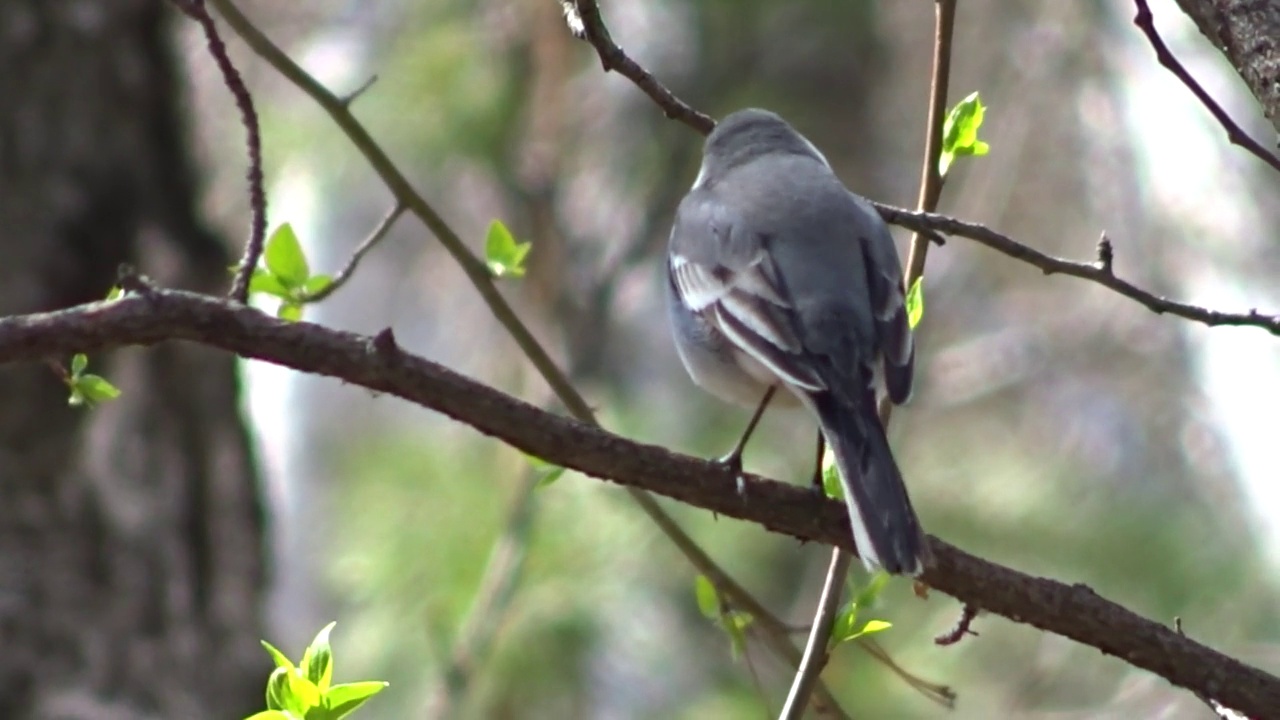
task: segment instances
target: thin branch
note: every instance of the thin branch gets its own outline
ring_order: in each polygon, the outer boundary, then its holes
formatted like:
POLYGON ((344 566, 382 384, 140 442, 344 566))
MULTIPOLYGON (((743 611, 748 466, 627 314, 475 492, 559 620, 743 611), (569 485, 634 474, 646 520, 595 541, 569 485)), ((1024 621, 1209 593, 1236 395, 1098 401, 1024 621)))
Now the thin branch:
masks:
POLYGON ((1243 326, 1260 328, 1280 337, 1280 316, 1261 313, 1256 308, 1243 312, 1224 312, 1155 295, 1114 274, 1109 263, 1078 262, 1051 256, 982 225, 939 214, 917 212, 878 203, 873 203, 885 221, 913 230, 938 233, 971 239, 1001 253, 1040 269, 1046 274, 1062 274, 1091 281, 1139 303, 1157 314, 1170 314, 1210 326, 1243 326))
POLYGON ((1280 172, 1280 158, 1249 136, 1192 76, 1169 49, 1155 27, 1154 19, 1147 0, 1135 0, 1136 7, 1135 24, 1147 38, 1155 51, 1158 62, 1179 79, 1209 111, 1223 128, 1230 142, 1244 149, 1272 167, 1275 171, 1280 172))
MULTIPOLYGON (((231 0, 209 0, 223 16, 227 23, 255 53, 320 106, 370 164, 396 199, 428 227, 459 265, 499 323, 503 326, 568 411, 582 422, 598 425, 592 409, 517 315, 495 285, 486 265, 470 251, 462 240, 414 187, 338 96, 334 95, 300 67, 243 15, 231 0)), ((772 638, 772 649, 794 665, 799 663, 799 654, 786 636, 783 623, 722 569, 670 516, 654 499, 642 490, 629 486, 628 495, 672 542, 699 573, 706 576, 737 605, 749 610, 768 631, 765 636, 772 638)), ((918 688, 920 680, 910 678, 918 688)))
POLYGON ((807 639, 802 661, 797 671, 778 720, 799 720, 803 717, 809 698, 829 659, 830 640, 838 613, 844 580, 848 573, 852 556, 837 548, 832 553, 828 570, 826 574, 813 625, 807 639))
MULTIPOLYGON (((945 180, 938 166, 942 150, 943 130, 949 84, 955 13, 955 0, 935 0, 935 26, 932 69, 925 150, 922 166, 918 206, 923 211, 935 210, 945 180)), ((794 679, 781 720, 798 720, 802 715, 810 689, 826 664, 831 626, 838 612, 841 590, 851 559, 838 548, 834 552, 809 639, 806 644, 804 660, 794 679)), ((913 236, 904 277, 904 287, 911 287, 923 274, 931 235, 917 232, 913 236)), ((881 424, 887 429, 893 405, 883 398, 878 406, 881 424)))
POLYGON ((260 124, 252 98, 240 74, 230 59, 226 46, 203 0, 171 0, 177 7, 201 26, 209 52, 222 75, 224 84, 232 94, 246 132, 246 142, 249 164, 247 176, 251 220, 249 236, 229 293, 230 298, 242 303, 247 302, 251 278, 263 251, 267 226, 260 124))
MULTIPOLYGON (((808 489, 747 474, 741 480, 747 488, 746 501, 737 489, 737 478, 717 464, 616 436, 590 424, 555 415, 398 348, 388 330, 374 337, 334 330, 307 322, 284 322, 241 304, 188 292, 152 289, 142 283, 129 283, 132 293, 121 299, 78 306, 69 309, 0 319, 0 364, 133 345, 151 345, 170 340, 186 340, 393 395, 454 418, 521 451, 589 475, 658 494, 726 516, 753 522, 779 534, 854 550, 847 512, 842 503, 815 497, 808 489)), ((1280 680, 1102 598, 1086 586, 1031 576, 974 556, 932 536, 928 540, 934 559, 921 578, 932 588, 991 613, 1081 642, 1252 716, 1267 717, 1280 705, 1280 680)))
POLYGON ((352 254, 347 263, 334 277, 331 283, 318 291, 305 296, 300 302, 309 303, 318 302, 328 297, 342 287, 350 278, 358 266, 364 255, 368 252, 386 236, 396 221, 405 210, 405 206, 398 201, 394 206, 352 254))
POLYGON ((613 41, 603 20, 596 0, 560 0, 567 23, 574 36, 586 40, 595 50, 605 72, 614 71, 629 79, 661 108, 667 117, 684 123, 703 135, 709 134, 715 125, 715 121, 709 116, 693 108, 678 98, 649 72, 633 60, 613 41))

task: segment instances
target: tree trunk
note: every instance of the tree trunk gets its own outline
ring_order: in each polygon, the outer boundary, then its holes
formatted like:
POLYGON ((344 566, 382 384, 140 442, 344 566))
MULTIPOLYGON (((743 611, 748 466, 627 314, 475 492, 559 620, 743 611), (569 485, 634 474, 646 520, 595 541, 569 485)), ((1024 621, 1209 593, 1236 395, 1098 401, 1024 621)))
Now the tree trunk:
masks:
MULTIPOLYGON (((48 364, 0 367, 0 717, 10 719, 237 718, 261 708, 268 666, 259 646, 264 579, 263 519, 251 446, 238 412, 238 381, 233 357, 190 346, 167 345, 151 351, 129 350, 90 359, 90 371, 105 375, 123 391, 123 397, 91 410, 67 407, 68 391, 48 364)), ((105 297, 120 262, 133 263, 160 283, 208 292, 226 289, 226 249, 195 218, 195 185, 184 132, 171 11, 157 0, 0 0, 0 278, 0 315, 46 310, 105 297)))

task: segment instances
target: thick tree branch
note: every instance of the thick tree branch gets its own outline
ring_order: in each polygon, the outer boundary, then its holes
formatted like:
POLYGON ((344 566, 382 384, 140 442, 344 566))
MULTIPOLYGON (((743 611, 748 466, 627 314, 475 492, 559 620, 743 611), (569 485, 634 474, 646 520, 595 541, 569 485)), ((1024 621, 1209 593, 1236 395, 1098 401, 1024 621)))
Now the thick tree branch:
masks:
POLYGON ((1177 0, 1178 4, 1216 48, 1223 52, 1259 102, 1265 115, 1280 133, 1280 3, 1276 0, 1177 0))
MULTIPOLYGON (((854 550, 843 504, 816 497, 806 489, 753 476, 744 477, 745 493, 739 493, 733 473, 714 463, 627 440, 585 423, 552 414, 399 349, 389 330, 372 338, 303 322, 285 323, 250 307, 191 293, 143 288, 123 299, 80 306, 61 311, 0 319, 0 364, 131 345, 150 345, 169 340, 186 340, 384 392, 448 415, 520 450, 592 476, 652 492, 723 515, 755 522, 776 533, 854 550)), ((929 539, 934 561, 922 578, 929 586, 992 613, 1082 642, 1251 716, 1268 717, 1280 704, 1280 679, 1213 650, 1096 595, 1089 587, 1033 577, 976 557, 933 537, 929 539)))

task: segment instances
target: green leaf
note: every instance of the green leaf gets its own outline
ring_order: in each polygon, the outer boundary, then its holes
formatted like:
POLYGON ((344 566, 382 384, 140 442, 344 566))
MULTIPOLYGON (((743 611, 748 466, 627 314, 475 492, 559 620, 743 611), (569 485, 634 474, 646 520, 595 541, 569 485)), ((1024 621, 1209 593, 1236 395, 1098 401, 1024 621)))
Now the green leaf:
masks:
POLYGON ((301 671, 307 679, 314 683, 322 694, 328 690, 332 676, 332 651, 329 640, 329 636, 336 622, 329 622, 318 634, 305 651, 299 667, 301 671))
POLYGON ((822 483, 824 492, 828 497, 839 500, 844 500, 843 485, 840 478, 834 455, 829 446, 824 451, 822 466, 822 483))
POLYGON ((290 224, 286 223, 278 227, 267 240, 264 252, 264 260, 266 267, 279 281, 283 286, 290 289, 302 287, 310 275, 309 267, 300 243, 290 224))
POLYGON ((889 574, 883 571, 877 571, 870 579, 864 587, 857 591, 852 602, 859 608, 867 608, 872 607, 890 578, 889 574))
POLYGON ((858 613, 858 606, 850 601, 841 607, 833 624, 829 646, 834 647, 856 636, 856 625, 858 613))
POLYGON ((269 677, 266 692, 266 704, 268 709, 275 710, 282 710, 290 706, 291 695, 288 676, 293 669, 277 666, 269 677))
POLYGON ((313 295, 322 291, 333 284, 333 278, 326 274, 318 274, 308 278, 304 284, 303 289, 307 295, 313 295))
POLYGON ((285 708, 299 715, 305 715, 307 711, 322 705, 322 695, 317 685, 301 674, 300 668, 287 672, 289 687, 290 701, 285 708))
POLYGON ((922 318, 924 310, 923 276, 916 278, 909 290, 906 297, 906 307, 908 316, 909 326, 912 329, 916 328, 922 318))
POLYGON ((86 402, 84 395, 72 384, 71 393, 68 399, 68 406, 77 407, 83 406, 86 402))
POLYGON ((330 710, 329 717, 333 720, 340 720, 355 710, 366 701, 387 687, 388 683, 380 681, 358 682, 333 685, 324 696, 324 706, 330 710))
POLYGON ((70 366, 72 377, 81 375, 87 367, 88 361, 86 354, 81 353, 73 356, 70 366))
POLYGON ((108 301, 113 301, 124 297, 126 293, 119 285, 111 287, 105 299, 108 301))
POLYGON ((541 489, 554 483, 563 475, 566 469, 564 467, 553 464, 535 456, 530 455, 526 455, 526 457, 533 468, 537 479, 534 485, 535 489, 541 489))
POLYGON ((979 93, 974 92, 962 100, 950 110, 944 124, 942 146, 939 162, 939 174, 945 177, 952 163, 957 157, 987 155, 990 145, 978 139, 978 131, 984 120, 985 108, 981 103, 979 93))
POLYGON ((245 720, 296 720, 293 715, 283 711, 274 709, 258 712, 245 720))
POLYGON ((302 319, 303 311, 303 306, 293 302, 282 302, 279 307, 277 313, 278 318, 291 322, 296 322, 302 319))
POLYGON ((285 654, 270 643, 262 639, 261 643, 271 656, 277 668, 284 668, 290 670, 294 670, 294 665, 285 654))
POLYGON ((706 617, 713 620, 719 619, 721 612, 721 605, 716 588, 706 576, 698 575, 695 579, 695 594, 697 605, 701 613, 706 617))
POLYGON ((524 261, 531 248, 531 242, 518 243, 509 230, 500 220, 493 220, 489 226, 486 238, 485 251, 487 265, 491 273, 496 277, 523 277, 526 271, 524 261))
POLYGON ((260 293, 286 299, 290 297, 290 292, 275 275, 263 268, 256 268, 250 279, 249 289, 251 293, 260 293))
POLYGON ((75 379, 76 390, 81 393, 89 404, 93 405, 120 397, 121 391, 104 378, 94 374, 84 374, 75 379))
POLYGON ((746 638, 745 631, 754 619, 749 613, 735 611, 727 614, 723 620, 723 626, 730 638, 732 657, 736 660, 744 654, 746 645, 746 638))
POLYGON ((877 633, 892 627, 892 623, 884 620, 873 619, 869 621, 864 625, 859 634, 861 636, 877 633))

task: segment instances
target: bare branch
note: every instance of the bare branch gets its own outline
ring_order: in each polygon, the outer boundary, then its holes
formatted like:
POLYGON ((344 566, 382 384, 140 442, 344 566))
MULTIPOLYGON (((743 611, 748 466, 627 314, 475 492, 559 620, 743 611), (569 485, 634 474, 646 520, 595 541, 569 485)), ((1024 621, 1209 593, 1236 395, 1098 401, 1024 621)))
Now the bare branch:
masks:
POLYGON ((311 303, 318 302, 330 296, 344 285, 350 278, 358 266, 364 255, 385 237, 398 218, 405 211, 405 206, 401 203, 397 202, 371 233, 355 250, 345 266, 334 277, 331 283, 318 291, 302 298, 300 302, 311 303))
POLYGON ((233 96, 246 132, 246 141, 249 164, 247 175, 251 219, 249 236, 229 293, 230 297, 241 303, 247 302, 250 280, 263 252, 267 224, 260 124, 252 98, 240 74, 231 61, 227 49, 203 0, 172 0, 175 6, 198 23, 204 33, 209 51, 222 75, 224 84, 233 96))
MULTIPOLYGON (((713 462, 679 455, 660 447, 633 442, 577 420, 554 415, 398 348, 388 333, 373 337, 329 329, 309 322, 283 322, 250 307, 194 293, 152 289, 142 283, 137 294, 59 311, 0 319, 0 364, 130 345, 151 345, 170 340, 187 340, 305 372, 332 377, 434 409, 525 452, 591 476, 656 493, 726 516, 757 523, 774 532, 854 550, 845 507, 836 501, 818 498, 806 489, 746 474, 742 479, 749 491, 739 494, 734 475, 713 462)), ((1213 650, 1097 595, 1090 588, 1027 575, 969 554, 932 536, 929 540, 934 559, 922 578, 929 586, 992 613, 1084 643, 1251 716, 1266 717, 1280 704, 1280 679, 1213 650)))
POLYGON ((1177 0, 1178 5, 1196 24, 1212 45, 1223 53, 1250 89, 1274 127, 1280 132, 1280 83, 1275 82, 1280 73, 1280 6, 1272 0, 1177 0))
POLYGON ((1076 262, 1051 256, 982 225, 939 214, 917 212, 878 203, 872 203, 886 221, 906 228, 968 238, 1008 256, 1038 268, 1046 274, 1062 274, 1091 281, 1139 303, 1158 314, 1170 314, 1210 326, 1244 326, 1260 328, 1280 337, 1280 315, 1268 315, 1254 309, 1244 312, 1224 312, 1155 295, 1114 274, 1109 263, 1076 262))
POLYGON ((667 117, 684 123, 703 135, 709 134, 716 124, 711 117, 696 110, 678 98, 649 72, 633 60, 613 41, 603 20, 596 0, 561 0, 567 23, 575 36, 588 42, 596 51, 605 72, 615 71, 629 79, 661 108, 667 117))
POLYGON ((1147 38, 1155 51, 1158 62, 1179 79, 1210 112, 1224 129, 1230 142, 1243 148, 1280 173, 1280 158, 1249 136, 1190 74, 1167 47, 1154 25, 1154 19, 1147 0, 1134 0, 1137 8, 1134 22, 1147 38))

